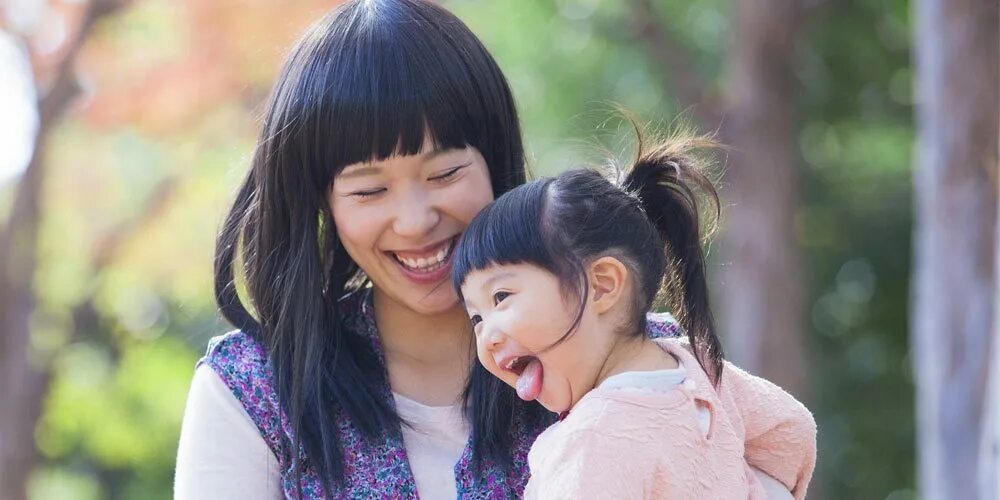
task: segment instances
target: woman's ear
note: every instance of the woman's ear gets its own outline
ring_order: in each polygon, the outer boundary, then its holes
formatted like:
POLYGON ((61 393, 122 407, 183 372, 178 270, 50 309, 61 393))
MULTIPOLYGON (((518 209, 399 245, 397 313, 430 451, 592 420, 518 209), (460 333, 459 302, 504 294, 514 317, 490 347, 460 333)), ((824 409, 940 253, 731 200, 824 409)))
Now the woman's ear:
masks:
POLYGON ((624 290, 628 286, 629 276, 629 270, 621 261, 613 257, 607 256, 595 260, 589 264, 588 269, 590 292, 590 296, 597 313, 600 314, 608 311, 621 301, 624 296, 624 290))

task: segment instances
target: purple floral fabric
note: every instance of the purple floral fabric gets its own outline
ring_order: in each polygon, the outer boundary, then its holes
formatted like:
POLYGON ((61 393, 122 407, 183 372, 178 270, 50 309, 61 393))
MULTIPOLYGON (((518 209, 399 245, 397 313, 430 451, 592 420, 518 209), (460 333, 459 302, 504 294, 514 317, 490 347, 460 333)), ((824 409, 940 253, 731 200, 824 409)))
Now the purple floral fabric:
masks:
MULTIPOLYGON (((373 443, 363 439, 360 432, 344 413, 339 419, 339 433, 344 456, 346 481, 336 491, 324 492, 316 472, 309 463, 304 448, 294 449, 294 435, 289 419, 280 407, 273 383, 273 376, 266 349, 248 334, 236 331, 211 339, 206 355, 198 362, 208 364, 220 377, 244 407, 278 460, 281 470, 284 494, 287 498, 378 498, 413 499, 418 497, 401 436, 398 430, 387 430, 378 442, 373 443), (293 457, 304 464, 301 483, 296 485, 293 468, 293 457)), ((556 419, 554 413, 551 420, 533 428, 519 422, 512 450, 513 466, 509 474, 496 464, 485 461, 479 471, 472 467, 471 441, 454 469, 459 499, 500 499, 519 498, 528 479, 527 454, 535 438, 556 419)), ((347 330, 368 337, 378 353, 383 352, 375 324, 370 290, 363 290, 347 296, 340 302, 347 330)), ((653 338, 680 335, 680 330, 670 314, 661 313, 648 316, 648 334, 653 338)), ((382 395, 392 404, 391 390, 386 386, 382 395)))

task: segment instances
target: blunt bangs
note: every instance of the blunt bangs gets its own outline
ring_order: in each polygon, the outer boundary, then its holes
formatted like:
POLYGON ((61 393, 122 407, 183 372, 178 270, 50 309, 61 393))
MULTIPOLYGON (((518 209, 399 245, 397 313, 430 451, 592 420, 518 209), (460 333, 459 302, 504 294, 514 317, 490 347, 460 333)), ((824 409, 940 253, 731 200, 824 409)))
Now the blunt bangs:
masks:
POLYGON ((499 68, 477 38, 462 23, 449 23, 440 6, 407 0, 373 0, 350 3, 317 22, 294 49, 284 69, 286 85, 275 90, 270 137, 280 142, 301 161, 298 168, 306 167, 316 188, 326 190, 336 174, 347 165, 419 153, 428 138, 435 149, 477 147, 489 167, 495 196, 524 181, 523 151, 513 98, 499 68))
POLYGON ((541 178, 519 187, 503 195, 478 213, 468 225, 456 249, 453 259, 453 285, 460 298, 464 301, 461 289, 469 273, 495 265, 527 263, 551 270, 556 269, 555 253, 545 238, 544 213, 547 190, 553 178, 541 178))

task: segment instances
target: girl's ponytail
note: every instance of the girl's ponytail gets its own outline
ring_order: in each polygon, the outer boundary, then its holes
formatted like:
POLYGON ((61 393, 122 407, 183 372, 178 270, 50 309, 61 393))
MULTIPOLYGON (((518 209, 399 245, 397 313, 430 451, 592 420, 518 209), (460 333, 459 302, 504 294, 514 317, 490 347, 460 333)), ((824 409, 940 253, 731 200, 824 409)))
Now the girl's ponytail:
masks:
POLYGON ((699 198, 703 198, 710 206, 711 224, 705 236, 711 233, 720 215, 720 204, 717 192, 703 171, 705 162, 694 152, 721 148, 718 143, 707 137, 673 137, 645 152, 640 133, 638 153, 633 165, 627 170, 621 188, 638 198, 641 207, 662 238, 667 265, 663 287, 661 291, 663 301, 671 310, 686 333, 697 358, 714 383, 718 384, 721 375, 723 354, 721 345, 716 335, 714 321, 709 302, 705 257, 702 248, 702 231, 699 198))

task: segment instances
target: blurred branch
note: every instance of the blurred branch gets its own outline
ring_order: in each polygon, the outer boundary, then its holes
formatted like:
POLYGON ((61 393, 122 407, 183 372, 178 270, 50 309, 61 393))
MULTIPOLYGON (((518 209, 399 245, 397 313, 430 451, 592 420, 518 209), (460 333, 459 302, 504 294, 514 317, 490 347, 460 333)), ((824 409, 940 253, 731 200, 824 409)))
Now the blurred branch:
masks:
POLYGON ((143 208, 139 215, 121 224, 102 237, 96 245, 95 257, 92 269, 95 274, 99 274, 110 264, 121 249, 130 239, 142 229, 158 219, 168 206, 169 201, 176 190, 179 180, 175 177, 169 177, 161 182, 147 199, 143 208))
POLYGON ((39 100, 39 127, 31 159, 18 185, 9 221, 0 235, 0 253, 10 247, 12 234, 23 221, 36 219, 38 214, 38 196, 42 181, 41 176, 38 172, 42 167, 42 158, 48 133, 54 124, 69 107, 75 97, 79 94, 80 88, 75 71, 76 60, 81 49, 98 21, 125 6, 128 1, 122 0, 94 0, 88 4, 79 26, 62 51, 63 55, 56 67, 55 77, 50 87, 39 100))
POLYGON ((40 119, 40 130, 43 130, 59 118, 79 92, 80 88, 75 71, 75 63, 80 50, 93 31, 94 25, 100 20, 112 14, 125 6, 128 2, 124 0, 93 0, 89 4, 78 28, 72 39, 67 43, 63 57, 57 67, 56 77, 52 86, 39 103, 40 119))
POLYGON ((715 130, 719 128, 722 114, 719 104, 709 99, 709 84, 701 78, 691 55, 670 33, 650 0, 629 0, 631 24, 635 39, 642 45, 661 76, 669 86, 673 88, 680 103, 685 107, 690 107, 698 125, 707 130, 715 130))
MULTIPOLYGON (((120 224, 101 238, 95 246, 94 258, 91 268, 91 275, 99 278, 120 253, 123 247, 145 228, 160 218, 169 205, 168 203, 176 189, 179 181, 175 176, 162 181, 147 200, 139 215, 120 224)), ((88 298, 74 307, 71 314, 73 326, 69 336, 69 343, 91 339, 104 342, 109 346, 116 357, 119 353, 112 338, 100 333, 103 329, 107 333, 107 328, 102 329, 100 324, 101 316, 94 304, 94 295, 90 294, 88 298)))

